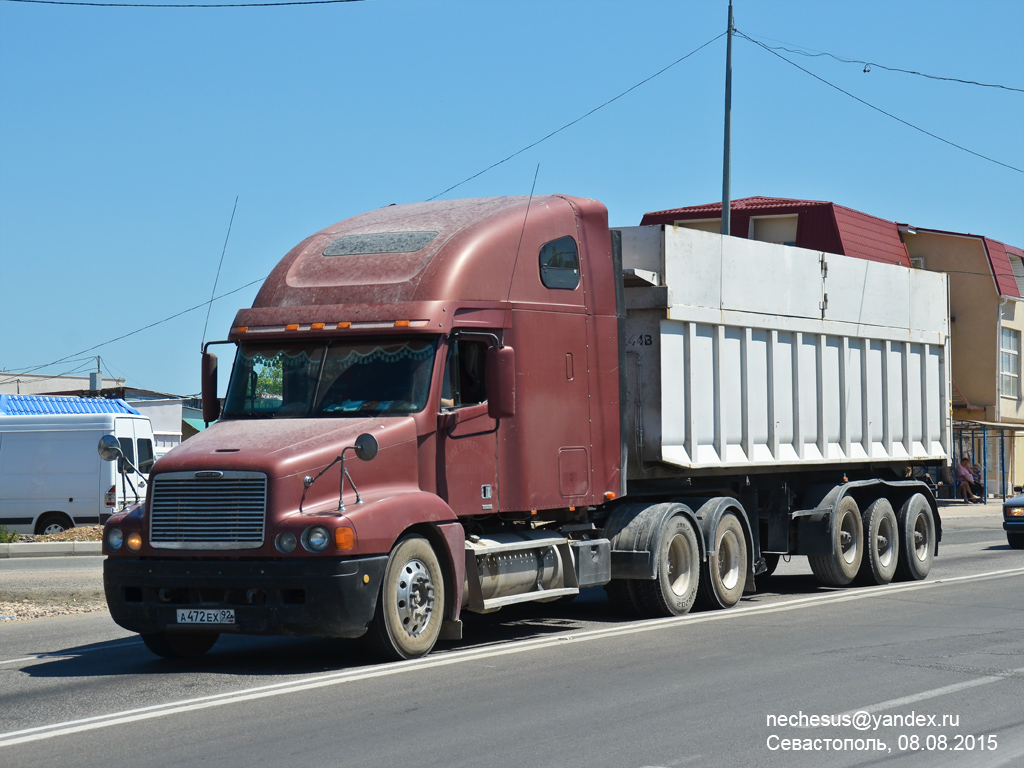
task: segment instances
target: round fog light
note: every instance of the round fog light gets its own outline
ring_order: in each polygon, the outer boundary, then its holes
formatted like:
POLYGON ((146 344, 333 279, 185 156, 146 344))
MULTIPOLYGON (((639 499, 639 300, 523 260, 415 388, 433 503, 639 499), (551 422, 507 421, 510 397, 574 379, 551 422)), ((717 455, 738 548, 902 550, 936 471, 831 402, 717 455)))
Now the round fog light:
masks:
POLYGON ((303 544, 307 550, 315 552, 320 552, 326 549, 330 541, 330 535, 327 529, 322 526, 314 526, 305 531, 303 537, 303 544))
POLYGON ((276 546, 279 551, 285 554, 289 554, 295 550, 297 543, 296 536, 292 533, 287 531, 279 534, 276 538, 276 546))
POLYGON ((126 543, 129 550, 133 552, 137 552, 141 549, 142 543, 141 533, 137 532, 132 532, 127 537, 126 543))
POLYGON ((106 538, 107 547, 112 551, 117 551, 121 548, 123 541, 123 533, 120 528, 114 527, 107 531, 106 538))

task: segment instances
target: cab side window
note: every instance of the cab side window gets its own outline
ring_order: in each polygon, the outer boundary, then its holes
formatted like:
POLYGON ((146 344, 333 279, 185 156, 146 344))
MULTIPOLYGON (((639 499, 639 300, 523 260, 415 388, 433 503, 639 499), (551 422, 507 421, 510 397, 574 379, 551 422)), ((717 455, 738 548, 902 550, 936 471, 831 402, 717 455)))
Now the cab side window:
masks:
POLYGON ((456 340, 450 347, 446 365, 442 390, 441 404, 442 408, 455 408, 482 403, 486 401, 486 390, 484 377, 486 349, 486 343, 479 341, 456 340))
POLYGON ((578 250, 575 240, 569 235, 544 244, 541 249, 539 259, 541 282, 548 288, 555 289, 574 290, 579 286, 580 276, 578 250))

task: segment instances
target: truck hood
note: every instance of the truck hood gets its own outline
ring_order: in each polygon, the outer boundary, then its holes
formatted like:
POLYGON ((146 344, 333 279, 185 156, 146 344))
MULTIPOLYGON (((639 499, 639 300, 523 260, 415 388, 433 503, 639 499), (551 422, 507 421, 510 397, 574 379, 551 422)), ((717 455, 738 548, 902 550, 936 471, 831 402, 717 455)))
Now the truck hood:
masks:
POLYGON ((356 419, 250 419, 220 422, 184 442, 158 461, 153 470, 154 475, 172 471, 226 470, 262 471, 272 478, 281 478, 312 471, 329 463, 346 447, 352 446, 357 436, 365 432, 376 437, 382 452, 401 443, 416 441, 416 430, 411 416, 384 418, 356 419))

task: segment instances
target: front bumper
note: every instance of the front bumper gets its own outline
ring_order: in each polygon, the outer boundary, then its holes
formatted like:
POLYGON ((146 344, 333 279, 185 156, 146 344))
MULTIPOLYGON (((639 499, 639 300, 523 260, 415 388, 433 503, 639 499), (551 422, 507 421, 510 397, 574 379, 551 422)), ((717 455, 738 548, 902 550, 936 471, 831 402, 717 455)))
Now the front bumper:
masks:
POLYGON ((1003 529, 1008 532, 1024 533, 1024 517, 1015 517, 1011 518, 1004 518, 1003 529))
POLYGON ((230 632, 243 634, 330 637, 357 637, 363 635, 373 615, 388 555, 345 559, 325 558, 272 561, 203 561, 160 559, 145 560, 108 557, 104 563, 104 586, 108 607, 115 622, 128 630, 143 634, 171 629, 230 632), (220 625, 177 625, 178 608, 234 609, 236 623, 220 625))

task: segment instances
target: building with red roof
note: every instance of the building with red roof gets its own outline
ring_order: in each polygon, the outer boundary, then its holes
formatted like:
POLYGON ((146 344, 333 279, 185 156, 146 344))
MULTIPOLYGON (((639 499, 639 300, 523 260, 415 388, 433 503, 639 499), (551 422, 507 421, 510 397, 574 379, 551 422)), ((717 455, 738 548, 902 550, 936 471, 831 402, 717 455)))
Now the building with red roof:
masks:
MULTIPOLYGON (((1016 485, 1024 481, 1024 443, 1015 451, 1018 436, 1024 436, 1024 388, 1021 364, 1024 317, 1024 250, 984 236, 922 227, 886 220, 830 202, 764 197, 751 197, 732 201, 730 218, 732 235, 948 274, 950 278, 950 301, 953 414, 961 444, 954 451, 988 467, 989 492, 1002 492, 1009 476, 1016 485)), ((721 227, 721 202, 645 213, 641 224, 665 224, 719 232, 721 227)))

